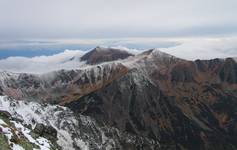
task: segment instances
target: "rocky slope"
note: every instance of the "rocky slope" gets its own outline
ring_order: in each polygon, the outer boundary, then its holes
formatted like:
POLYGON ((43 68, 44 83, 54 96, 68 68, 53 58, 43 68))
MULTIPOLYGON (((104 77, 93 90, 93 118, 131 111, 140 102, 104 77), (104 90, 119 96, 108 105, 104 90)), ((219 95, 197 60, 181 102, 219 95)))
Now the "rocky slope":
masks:
POLYGON ((110 126, 116 127, 120 130, 137 135, 141 137, 148 137, 160 143, 162 149, 236 149, 236 132, 237 122, 236 118, 237 90, 236 80, 237 74, 237 63, 230 58, 223 59, 188 61, 180 59, 174 57, 156 50, 152 50, 140 55, 133 66, 126 75, 114 81, 105 87, 82 97, 68 105, 76 113, 90 116, 104 122, 110 126))
MULTIPOLYGON (((99 123, 94 119, 88 116, 80 115, 76 115, 68 108, 57 105, 42 104, 34 102, 30 102, 18 101, 6 96, 0 96, 0 140, 1 148, 5 150, 31 150, 35 149, 46 150, 68 150, 81 149, 85 150, 112 149, 126 149, 132 146, 142 147, 144 144, 147 145, 153 144, 154 140, 141 137, 120 131, 116 128, 108 126, 103 123, 99 123)), ((157 142, 155 145, 159 146, 157 142)))
MULTIPOLYGON (((187 61, 153 49, 134 56, 120 55, 120 51, 106 49, 98 51, 95 49, 84 56, 89 65, 86 67, 75 70, 63 70, 40 75, 26 74, 17 74, 2 72, 0 82, 0 93, 19 100, 44 102, 64 105, 71 110, 59 106, 52 111, 48 111, 48 106, 38 104, 43 111, 43 119, 37 122, 45 125, 49 124, 57 130, 58 135, 68 135, 71 142, 66 141, 72 149, 163 149, 189 149, 206 149, 210 150, 219 149, 237 149, 237 80, 237 63, 233 58, 222 59, 187 61), (58 121, 53 121, 47 122, 50 118, 58 121), (60 115, 60 121, 56 118, 60 115), (61 129, 65 131, 60 133, 61 129)), ((29 122, 25 124, 33 124, 29 122)))

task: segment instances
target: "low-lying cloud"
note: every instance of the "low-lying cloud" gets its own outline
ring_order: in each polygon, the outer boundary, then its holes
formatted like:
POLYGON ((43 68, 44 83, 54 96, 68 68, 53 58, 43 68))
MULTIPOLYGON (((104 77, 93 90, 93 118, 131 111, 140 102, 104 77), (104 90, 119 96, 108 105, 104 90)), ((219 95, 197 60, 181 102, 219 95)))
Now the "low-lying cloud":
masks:
POLYGON ((196 38, 194 39, 184 39, 179 41, 183 44, 180 44, 180 45, 168 48, 161 48, 162 51, 166 52, 175 56, 178 57, 190 60, 201 59, 207 59, 220 58, 233 57, 237 57, 237 38, 199 38, 201 39, 196 38))
MULTIPOLYGON (((237 40, 236 36, 231 38, 199 38, 177 39, 144 39, 130 40, 132 41, 127 40, 114 43, 112 45, 118 45, 116 46, 111 46, 112 43, 102 43, 103 46, 105 46, 112 47, 125 50, 130 52, 134 54, 137 54, 143 51, 149 49, 142 49, 138 47, 138 49, 133 48, 133 49, 125 47, 128 43, 132 43, 136 45, 143 41, 143 44, 148 44, 146 45, 152 44, 153 48, 157 48, 154 44, 158 41, 161 41, 165 43, 177 43, 172 46, 168 47, 159 48, 162 51, 168 53, 177 57, 190 60, 201 59, 225 58, 228 57, 237 57, 237 40)), ((9 57, 4 59, 0 59, 0 70, 3 71, 17 72, 34 73, 44 73, 61 69, 78 69, 84 66, 85 62, 80 62, 80 57, 89 50, 65 50, 63 52, 49 56, 24 57, 9 57)))
POLYGON ((80 57, 85 53, 83 51, 77 50, 65 50, 64 52, 50 56, 38 56, 30 58, 26 57, 9 57, 5 59, 1 59, 0 62, 0 70, 3 71, 7 71, 19 73, 25 72, 23 73, 44 73, 61 69, 76 69, 84 63, 79 61, 80 57))

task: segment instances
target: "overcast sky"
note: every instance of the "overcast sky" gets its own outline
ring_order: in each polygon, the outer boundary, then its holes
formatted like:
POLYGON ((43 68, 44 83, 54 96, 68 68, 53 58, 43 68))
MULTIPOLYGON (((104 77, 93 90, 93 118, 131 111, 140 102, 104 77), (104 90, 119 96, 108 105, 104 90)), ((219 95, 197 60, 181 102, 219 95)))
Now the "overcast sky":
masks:
POLYGON ((204 36, 231 36, 236 35, 237 31, 237 0, 0 0, 0 39, 7 39, 52 38, 90 38, 145 37, 163 37, 204 36))

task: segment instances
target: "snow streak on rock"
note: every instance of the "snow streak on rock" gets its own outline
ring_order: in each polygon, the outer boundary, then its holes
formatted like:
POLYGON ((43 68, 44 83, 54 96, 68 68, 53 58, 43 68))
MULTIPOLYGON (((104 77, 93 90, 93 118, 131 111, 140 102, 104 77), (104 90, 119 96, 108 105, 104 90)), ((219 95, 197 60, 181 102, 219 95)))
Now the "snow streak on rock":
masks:
MULTIPOLYGON (((46 126, 51 126, 57 130, 57 144, 64 150, 75 150, 80 149, 84 150, 95 149, 104 149, 108 150, 114 147, 116 144, 113 138, 106 137, 105 131, 109 131, 113 129, 106 127, 101 128, 94 120, 89 117, 83 116, 82 115, 76 116, 68 108, 56 105, 48 105, 40 104, 35 102, 31 102, 17 101, 6 96, 0 96, 0 111, 2 111, 10 113, 12 117, 23 122, 19 122, 13 121, 12 122, 17 129, 22 132, 25 137, 32 143, 34 143, 40 147, 40 149, 45 150, 50 149, 51 143, 46 139, 42 137, 35 139, 30 135, 30 129, 26 128, 26 126, 31 126, 33 131, 35 129, 37 124, 43 124, 46 126)), ((0 121, 0 125, 5 123, 1 120, 0 121)), ((10 140, 10 133, 8 135, 10 140)), ((8 128, 5 129, 7 132, 8 128)))

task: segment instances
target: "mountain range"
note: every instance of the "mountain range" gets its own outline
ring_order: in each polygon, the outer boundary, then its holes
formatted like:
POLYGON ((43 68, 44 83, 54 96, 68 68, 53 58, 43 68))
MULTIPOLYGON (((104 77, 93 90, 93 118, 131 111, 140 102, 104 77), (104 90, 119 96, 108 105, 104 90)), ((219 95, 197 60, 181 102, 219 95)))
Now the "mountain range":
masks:
POLYGON ((51 149, 74 150, 85 149, 96 150, 100 149, 143 150, 228 150, 237 149, 237 63, 235 58, 200 60, 190 61, 173 56, 155 49, 151 49, 138 54, 133 54, 128 51, 112 48, 97 47, 82 56, 72 57, 66 61, 81 61, 76 69, 66 69, 40 74, 0 72, 0 130, 3 134, 0 138, 0 143, 5 145, 5 149, 14 149, 14 147, 20 147, 24 149, 51 149), (44 139, 43 145, 39 139, 44 139))

